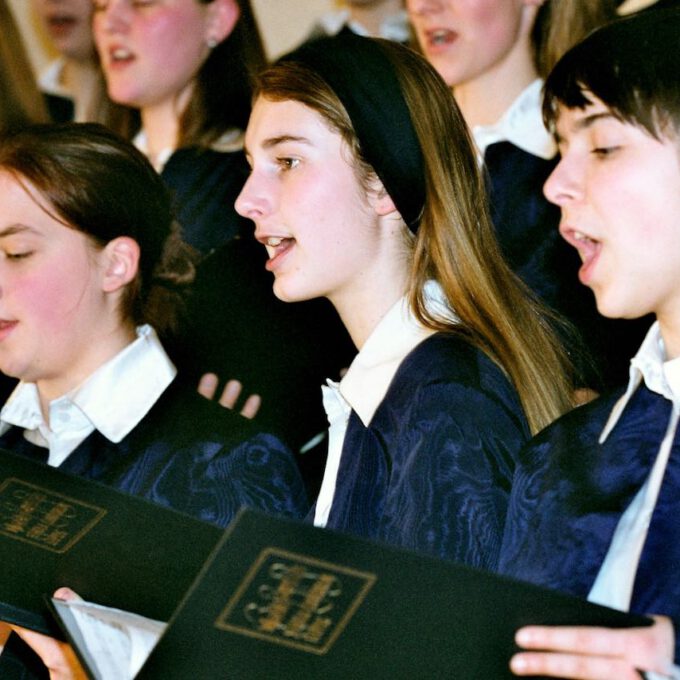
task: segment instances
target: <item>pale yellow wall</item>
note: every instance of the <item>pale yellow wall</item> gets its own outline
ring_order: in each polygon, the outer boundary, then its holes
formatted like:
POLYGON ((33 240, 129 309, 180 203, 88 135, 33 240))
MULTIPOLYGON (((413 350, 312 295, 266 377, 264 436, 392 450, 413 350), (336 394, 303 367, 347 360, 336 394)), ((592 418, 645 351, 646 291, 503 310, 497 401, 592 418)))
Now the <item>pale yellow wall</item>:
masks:
POLYGON ((336 7, 337 0, 251 0, 260 27, 267 51, 270 57, 279 56, 300 42, 307 34, 315 19, 320 15, 336 7))

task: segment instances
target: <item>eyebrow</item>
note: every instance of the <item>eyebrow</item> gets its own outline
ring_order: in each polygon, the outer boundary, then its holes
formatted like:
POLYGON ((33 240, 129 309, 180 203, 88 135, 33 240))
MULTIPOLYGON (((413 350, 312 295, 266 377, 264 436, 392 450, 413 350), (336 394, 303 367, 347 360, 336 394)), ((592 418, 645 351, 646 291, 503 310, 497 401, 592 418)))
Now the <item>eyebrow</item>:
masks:
MULTIPOLYGON (((579 119, 573 124, 572 129, 573 132, 580 132, 588 129, 598 121, 604 119, 612 119, 619 120, 611 111, 600 112, 591 114, 579 119)), ((555 139, 558 145, 564 143, 565 139, 558 133, 555 134, 555 139)))
MULTIPOLYGON (((260 144, 261 148, 267 150, 283 143, 292 142, 303 143, 301 144, 311 145, 311 141, 307 137, 285 134, 268 138, 260 144)), ((250 157, 249 147, 245 146, 244 149, 246 156, 250 157)))
POLYGON ((20 224, 12 224, 5 228, 0 231, 0 238, 2 238, 22 233, 29 232, 35 234, 39 233, 32 228, 26 225, 20 224))

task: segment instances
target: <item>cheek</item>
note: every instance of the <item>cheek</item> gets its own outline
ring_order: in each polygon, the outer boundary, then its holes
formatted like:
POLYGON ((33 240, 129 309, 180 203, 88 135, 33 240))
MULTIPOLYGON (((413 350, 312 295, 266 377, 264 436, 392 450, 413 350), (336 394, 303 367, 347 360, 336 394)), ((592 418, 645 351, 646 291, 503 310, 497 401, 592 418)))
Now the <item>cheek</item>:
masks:
POLYGON ((170 16, 163 16, 147 24, 139 31, 140 41, 139 50, 144 50, 150 58, 150 62, 155 66, 159 73, 169 75, 181 73, 193 74, 199 68, 203 58, 205 38, 202 21, 194 14, 178 13, 170 16))
POLYGON ((86 297, 87 285, 82 276, 65 275, 60 277, 38 275, 24 280, 14 288, 13 299, 21 306, 16 310, 19 315, 25 314, 30 317, 47 333, 60 334, 76 325, 76 320, 80 313, 82 304, 86 297))

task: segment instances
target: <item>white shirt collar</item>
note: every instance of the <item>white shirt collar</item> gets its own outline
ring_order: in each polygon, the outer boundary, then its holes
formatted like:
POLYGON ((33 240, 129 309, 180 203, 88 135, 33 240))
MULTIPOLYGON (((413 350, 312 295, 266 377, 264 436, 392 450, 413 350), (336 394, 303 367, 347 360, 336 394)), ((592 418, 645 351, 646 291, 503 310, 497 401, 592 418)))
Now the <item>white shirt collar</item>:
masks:
POLYGON ((38 78, 38 84, 41 91, 63 97, 69 98, 72 96, 62 84, 62 74, 65 64, 65 58, 59 57, 49 63, 47 67, 41 72, 38 78))
POLYGON ((488 146, 498 142, 507 141, 519 148, 535 156, 548 160, 554 157, 557 152, 555 141, 543 124, 542 115, 542 94, 543 80, 537 79, 524 89, 498 121, 494 124, 485 126, 477 125, 472 128, 472 133, 479 151, 483 157, 488 146))
MULTIPOLYGON (((141 128, 132 141, 137 149, 147 156, 157 172, 161 173, 164 167, 177 149, 170 147, 166 148, 161 151, 151 160, 148 149, 148 138, 146 132, 141 128)), ((237 128, 233 128, 225 132, 210 145, 209 149, 223 153, 231 153, 239 151, 243 149, 244 141, 244 132, 237 128)))
POLYGON ((680 358, 667 361, 665 347, 661 336, 658 322, 655 322, 649 330, 641 346, 636 355, 631 361, 628 386, 624 394, 615 406, 600 437, 600 444, 605 441, 617 423, 623 411, 641 382, 644 381, 649 390, 661 395, 676 405, 680 405, 680 358))
POLYGON ((175 377, 176 370, 164 350, 154 330, 148 324, 137 328, 137 339, 100 367, 77 388, 50 403, 50 427, 43 420, 36 387, 33 383, 19 383, 0 413, 0 435, 13 425, 35 433, 28 439, 35 443, 49 446, 51 455, 53 446, 60 450, 58 463, 50 454, 50 464, 59 465, 78 444, 95 429, 112 442, 118 443, 141 421, 175 377), (59 439, 66 440, 62 446, 59 439))
MULTIPOLYGON (((413 348, 436 331, 425 327, 414 317, 406 296, 393 305, 374 330, 352 363, 339 385, 339 392, 360 418, 365 426, 369 424, 377 408, 383 399, 392 380, 400 364, 413 348)), ((426 284, 425 295, 428 306, 440 314, 455 319, 455 315, 449 310, 442 290, 438 283, 431 281, 426 284)))
MULTIPOLYGON (((349 10, 345 9, 327 13, 319 18, 318 22, 324 33, 330 36, 336 35, 346 26, 357 35, 368 36, 368 32, 362 24, 351 20, 349 10)), ((406 11, 401 11, 387 17, 381 24, 379 28, 379 37, 390 40, 405 43, 410 40, 410 32, 408 18, 406 11)))

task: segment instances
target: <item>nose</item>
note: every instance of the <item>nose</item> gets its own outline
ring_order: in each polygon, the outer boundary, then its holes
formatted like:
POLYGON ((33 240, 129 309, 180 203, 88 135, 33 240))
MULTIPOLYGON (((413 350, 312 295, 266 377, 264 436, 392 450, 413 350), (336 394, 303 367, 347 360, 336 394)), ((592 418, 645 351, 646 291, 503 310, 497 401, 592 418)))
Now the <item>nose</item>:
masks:
POLYGON ((257 223, 262 218, 271 213, 272 202, 269 193, 266 189, 266 184, 262 178, 258 176, 255 172, 251 172, 235 202, 235 209, 240 215, 257 223))
POLYGON ((543 192, 548 201, 560 207, 578 198, 581 194, 581 185, 578 175, 578 171, 573 162, 566 158, 562 157, 544 184, 543 188, 543 192))
POLYGON ((423 16, 435 13, 442 10, 444 4, 444 0, 407 0, 407 9, 410 14, 417 16, 423 16))
POLYGON ((95 9, 93 25, 94 28, 95 38, 100 31, 104 33, 114 33, 123 31, 129 26, 132 10, 129 0, 99 0, 95 5, 95 9))

